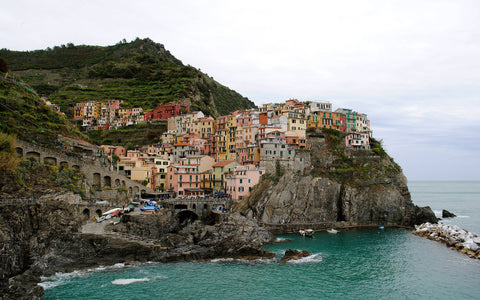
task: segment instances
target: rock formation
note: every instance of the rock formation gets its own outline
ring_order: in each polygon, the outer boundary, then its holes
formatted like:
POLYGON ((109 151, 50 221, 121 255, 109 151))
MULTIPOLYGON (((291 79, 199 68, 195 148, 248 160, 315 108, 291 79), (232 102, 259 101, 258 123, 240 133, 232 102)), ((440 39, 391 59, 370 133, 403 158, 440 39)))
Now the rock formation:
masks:
POLYGON ((452 218, 457 216, 455 214, 450 212, 447 210, 443 209, 442 212, 442 218, 452 218))
POLYGON ((274 254, 262 248, 263 244, 273 241, 273 235, 250 220, 237 213, 223 215, 216 225, 205 225, 198 221, 181 228, 173 214, 126 216, 120 224, 107 226, 114 234, 81 234, 81 228, 83 220, 82 209, 78 209, 77 205, 59 201, 39 201, 28 205, 0 205, 0 242, 2 246, 2 254, 0 258, 0 293, 4 299, 41 299, 44 290, 36 285, 40 280, 40 276, 48 276, 58 272, 68 272, 78 269, 101 265, 110 265, 121 262, 148 261, 166 262, 216 258, 217 257, 240 258, 272 258, 274 254))
POLYGON ((417 226, 416 225, 413 234, 433 240, 444 242, 447 247, 451 247, 467 255, 472 258, 480 259, 480 237, 476 234, 462 229, 455 225, 447 225, 442 223, 432 224, 428 222, 417 226))
POLYGON ((302 251, 294 249, 289 249, 287 250, 286 250, 284 255, 280 260, 281 262, 285 262, 291 260, 297 260, 311 255, 308 251, 304 250, 302 251))
POLYGON ((273 174, 264 177, 260 183, 254 189, 250 197, 235 208, 256 219, 267 226, 281 224, 285 220, 290 220, 289 225, 302 224, 308 224, 316 228, 383 225, 390 226, 411 226, 428 221, 433 222, 438 221, 430 208, 419 208, 412 203, 405 176, 389 156, 381 157, 372 153, 352 152, 347 156, 344 151, 332 151, 324 138, 312 138, 308 140, 311 147, 311 167, 303 172, 294 171, 289 169, 283 170, 283 174, 273 174))

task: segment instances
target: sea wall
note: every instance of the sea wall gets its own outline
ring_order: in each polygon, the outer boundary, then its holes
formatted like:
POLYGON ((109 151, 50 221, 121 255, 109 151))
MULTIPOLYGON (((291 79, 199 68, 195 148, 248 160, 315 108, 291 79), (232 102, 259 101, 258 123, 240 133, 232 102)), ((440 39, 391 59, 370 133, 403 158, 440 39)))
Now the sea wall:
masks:
POLYGON ((460 228, 455 225, 449 225, 441 223, 433 224, 427 222, 423 224, 416 226, 413 234, 437 241, 445 243, 447 247, 450 247, 463 253, 474 259, 480 259, 480 237, 476 234, 460 228))

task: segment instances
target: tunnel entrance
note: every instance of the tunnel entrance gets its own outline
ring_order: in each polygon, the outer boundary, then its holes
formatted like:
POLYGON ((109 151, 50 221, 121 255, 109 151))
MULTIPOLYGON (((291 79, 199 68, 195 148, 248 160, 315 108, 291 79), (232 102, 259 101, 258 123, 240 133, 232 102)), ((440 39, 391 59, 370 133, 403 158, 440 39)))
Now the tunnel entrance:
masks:
POLYGON ((90 210, 87 208, 85 208, 82 213, 84 220, 89 220, 90 216, 90 210))
POLYGON ((198 219, 198 215, 197 214, 193 212, 188 210, 186 210, 179 212, 176 216, 180 227, 182 228, 192 223, 198 219))

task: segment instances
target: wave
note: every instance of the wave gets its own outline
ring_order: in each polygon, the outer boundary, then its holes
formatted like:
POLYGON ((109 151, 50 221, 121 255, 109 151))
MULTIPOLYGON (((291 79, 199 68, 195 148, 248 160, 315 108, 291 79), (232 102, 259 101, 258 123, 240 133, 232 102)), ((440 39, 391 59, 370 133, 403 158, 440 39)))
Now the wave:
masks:
POLYGON ((277 237, 274 242, 276 243, 280 243, 289 242, 292 240, 286 238, 278 237, 277 237))
POLYGON ((297 260, 290 260, 286 262, 288 263, 296 264, 309 263, 316 263, 324 261, 320 253, 317 254, 313 254, 309 256, 301 258, 297 260))
POLYGON ((127 285, 136 282, 147 282, 151 280, 148 278, 132 278, 130 279, 117 279, 113 281, 112 280, 112 284, 119 285, 127 285))
POLYGON ((41 282, 37 284, 42 287, 44 290, 56 287, 67 283, 70 279, 79 277, 84 276, 88 273, 84 271, 77 271, 79 270, 68 273, 63 273, 59 272, 52 276, 48 277, 41 277, 41 282))
POLYGON ((256 259, 246 259, 228 258, 216 258, 218 259, 214 259, 210 260, 210 262, 215 263, 219 263, 238 262, 248 264, 264 264, 273 262, 274 260, 273 258, 269 259, 264 259, 260 258, 256 259))

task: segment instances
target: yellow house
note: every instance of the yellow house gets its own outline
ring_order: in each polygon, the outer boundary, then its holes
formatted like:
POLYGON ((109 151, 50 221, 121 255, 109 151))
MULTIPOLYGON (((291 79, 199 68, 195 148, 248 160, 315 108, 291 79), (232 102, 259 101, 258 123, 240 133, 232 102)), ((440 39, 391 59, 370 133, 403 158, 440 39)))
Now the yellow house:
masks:
POLYGON ((226 160, 218 162, 217 163, 213 165, 213 189, 218 192, 225 192, 226 190, 226 181, 225 174, 232 172, 237 165, 240 165, 234 160, 226 160))

